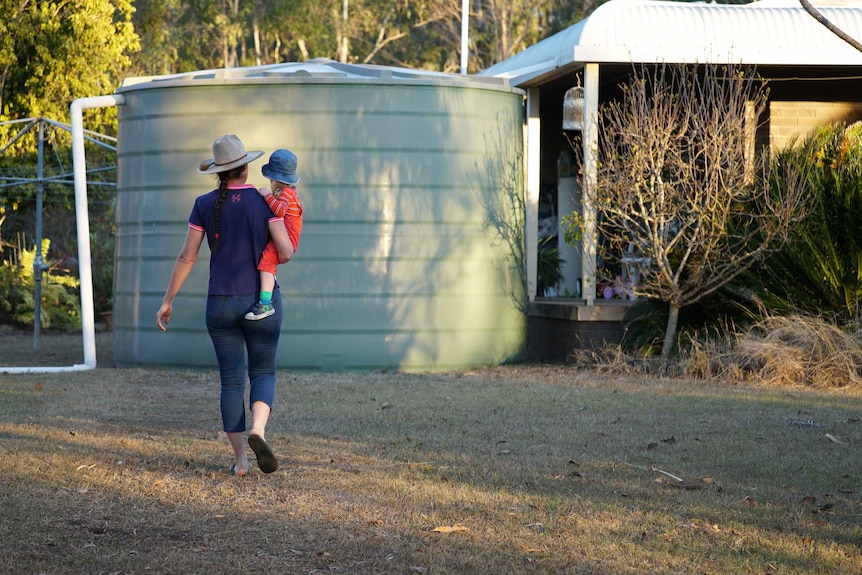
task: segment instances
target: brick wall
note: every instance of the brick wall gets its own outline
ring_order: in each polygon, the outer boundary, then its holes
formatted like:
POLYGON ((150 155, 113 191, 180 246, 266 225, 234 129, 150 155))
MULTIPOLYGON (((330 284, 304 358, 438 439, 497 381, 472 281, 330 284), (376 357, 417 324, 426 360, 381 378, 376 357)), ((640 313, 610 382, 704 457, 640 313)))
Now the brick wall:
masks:
POLYGON ((531 360, 550 361, 566 361, 572 351, 576 349, 590 350, 600 348, 606 343, 612 344, 619 343, 623 335, 623 326, 620 320, 630 304, 621 300, 615 300, 611 302, 601 302, 594 306, 586 306, 580 301, 562 301, 547 300, 533 302, 529 304, 527 343, 527 358, 531 360))
POLYGON ((606 343, 612 344, 620 342, 623 334, 623 328, 620 322, 582 322, 541 317, 529 316, 528 321, 527 352, 527 359, 543 361, 566 361, 573 350, 593 350, 601 347, 606 343))
POLYGON ((838 121, 851 123, 862 120, 862 103, 856 102, 813 102, 771 101, 769 109, 769 127, 770 147, 777 150, 786 146, 794 136, 804 137, 816 127, 822 125, 838 121))

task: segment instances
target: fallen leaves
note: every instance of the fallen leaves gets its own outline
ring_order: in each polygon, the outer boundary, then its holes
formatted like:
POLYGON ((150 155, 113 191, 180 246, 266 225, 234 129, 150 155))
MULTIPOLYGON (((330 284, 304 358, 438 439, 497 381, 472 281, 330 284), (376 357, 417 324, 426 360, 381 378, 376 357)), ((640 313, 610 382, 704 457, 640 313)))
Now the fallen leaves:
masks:
POLYGON ((432 529, 432 532, 445 533, 460 532, 464 532, 469 531, 469 528, 460 523, 456 523, 450 526, 439 526, 432 529))
POLYGON ((692 521, 682 525, 693 530, 700 530, 715 533, 720 533, 723 531, 720 526, 716 524, 702 523, 698 523, 694 521, 692 521))

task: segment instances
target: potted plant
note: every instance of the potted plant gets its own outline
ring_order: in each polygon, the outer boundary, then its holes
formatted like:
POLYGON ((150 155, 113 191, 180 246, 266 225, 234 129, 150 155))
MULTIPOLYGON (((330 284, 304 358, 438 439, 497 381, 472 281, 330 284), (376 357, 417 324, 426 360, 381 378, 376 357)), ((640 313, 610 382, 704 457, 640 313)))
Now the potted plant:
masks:
POLYGON ((548 244, 552 237, 547 237, 540 241, 537 259, 538 293, 544 296, 552 297, 556 296, 556 287, 563 278, 562 270, 562 266, 565 261, 561 258, 558 246, 548 244))

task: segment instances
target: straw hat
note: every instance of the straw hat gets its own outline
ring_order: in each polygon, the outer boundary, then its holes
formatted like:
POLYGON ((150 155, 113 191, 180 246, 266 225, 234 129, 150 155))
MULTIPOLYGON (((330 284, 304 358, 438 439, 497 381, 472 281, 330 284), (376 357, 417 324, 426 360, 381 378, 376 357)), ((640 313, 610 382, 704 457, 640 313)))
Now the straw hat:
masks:
POLYGON ((241 140, 235 135, 229 134, 220 137, 213 142, 213 158, 207 159, 200 163, 197 172, 201 174, 210 174, 228 171, 249 163, 255 160, 263 155, 264 151, 246 151, 245 147, 241 140))

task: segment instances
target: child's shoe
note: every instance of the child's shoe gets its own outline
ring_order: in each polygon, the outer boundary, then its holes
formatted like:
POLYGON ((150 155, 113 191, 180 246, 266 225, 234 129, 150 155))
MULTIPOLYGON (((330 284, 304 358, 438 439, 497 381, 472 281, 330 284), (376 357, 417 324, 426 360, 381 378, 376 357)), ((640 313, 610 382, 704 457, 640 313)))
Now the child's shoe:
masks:
POLYGON ((259 302, 244 316, 246 320, 261 320, 274 314, 275 310, 272 304, 262 304, 259 302))

